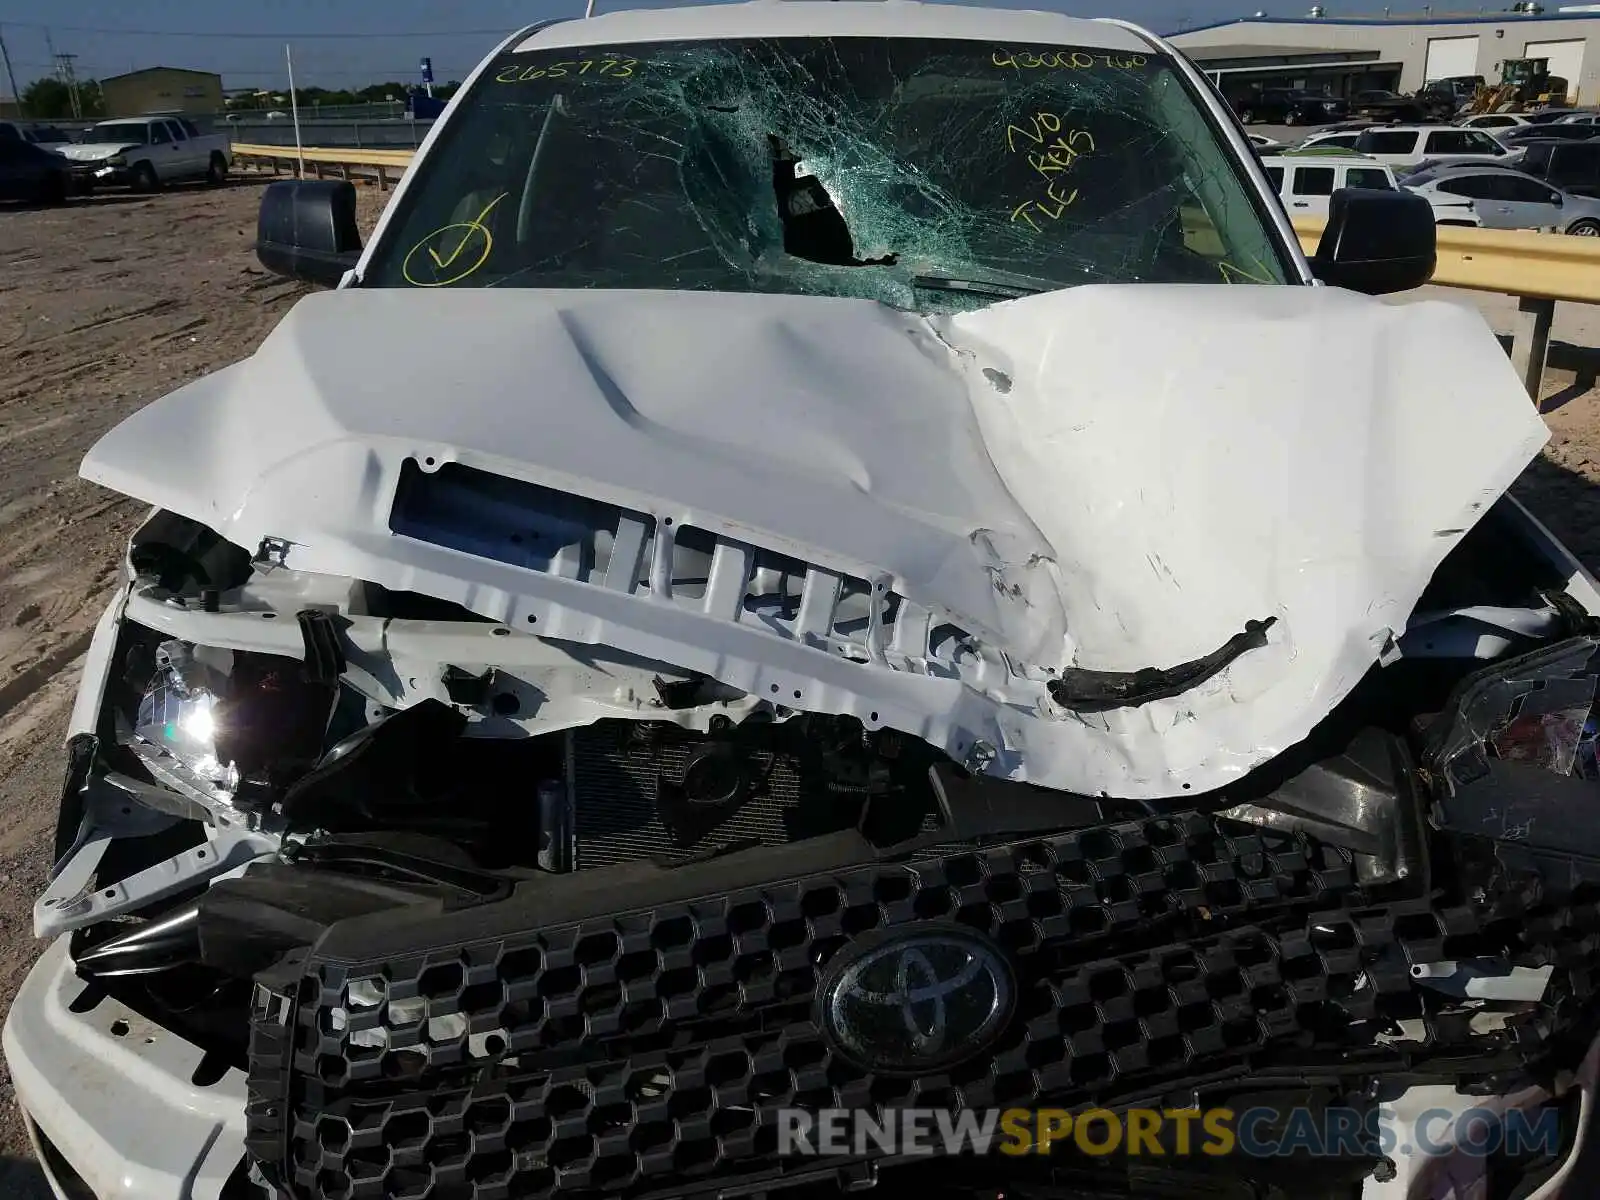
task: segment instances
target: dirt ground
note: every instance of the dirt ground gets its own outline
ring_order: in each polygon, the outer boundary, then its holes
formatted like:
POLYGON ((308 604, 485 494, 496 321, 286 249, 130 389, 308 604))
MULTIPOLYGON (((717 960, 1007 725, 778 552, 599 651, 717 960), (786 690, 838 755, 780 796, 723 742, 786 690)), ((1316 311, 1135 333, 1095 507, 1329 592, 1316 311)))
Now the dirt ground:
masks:
MULTIPOLYGON (((61 745, 81 656, 107 598, 125 541, 144 507, 77 479, 78 464, 90 444, 124 417, 173 388, 250 354, 305 289, 264 272, 252 253, 261 182, 248 179, 218 190, 178 188, 153 196, 106 194, 53 210, 0 209, 0 1020, 38 950, 31 933, 31 903, 45 882, 62 769, 61 745)), ((0 1060, 0 1195, 9 1200, 48 1196, 23 1160, 29 1155, 8 1074, 0 1060)), ((368 228, 381 207, 375 190, 361 190, 362 215, 368 228)))
MULTIPOLYGON (((173 388, 249 354, 303 291, 260 268, 252 251, 260 182, 246 181, 218 190, 178 189, 150 197, 106 195, 56 210, 0 210, 0 1020, 38 949, 31 935, 30 905, 44 882, 62 775, 61 745, 80 658, 103 606, 125 541, 142 508, 77 479, 78 463, 89 446, 120 419, 173 388)), ((1554 441, 1518 488, 1539 515, 1592 567, 1600 567, 1600 391, 1575 386, 1571 373, 1553 372, 1546 391, 1562 402, 1549 418, 1554 441)), ((0 1197, 22 1200, 47 1197, 29 1155, 7 1073, 0 1061, 0 1197)), ((1600 320, 1562 310, 1556 335, 1600 348, 1600 320)), ((381 196, 367 187, 360 192, 363 224, 375 221, 381 196)), ((1505 306, 1483 301, 1487 317, 1502 328, 1505 306)))

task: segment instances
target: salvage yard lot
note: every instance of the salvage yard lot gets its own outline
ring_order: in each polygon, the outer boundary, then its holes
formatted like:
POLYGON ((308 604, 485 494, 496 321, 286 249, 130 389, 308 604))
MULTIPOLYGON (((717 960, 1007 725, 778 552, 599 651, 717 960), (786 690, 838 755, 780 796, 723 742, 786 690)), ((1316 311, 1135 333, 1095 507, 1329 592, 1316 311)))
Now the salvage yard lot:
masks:
MULTIPOLYGON (((305 289, 267 274, 255 261, 252 246, 260 183, 246 180, 218 190, 182 189, 152 196, 108 195, 54 210, 0 210, 0 1019, 35 954, 29 909, 47 870, 62 764, 60 746, 80 658, 116 575, 122 545, 142 508, 76 479, 78 462, 91 443, 119 420, 164 392, 249 354, 305 289)), ((1549 418, 1556 439, 1518 487, 1534 509, 1591 566, 1600 567, 1600 391, 1575 388, 1572 376, 1553 371, 1547 389, 1562 402, 1549 418)), ((44 1194, 4 1162, 28 1156, 8 1079, 0 1065, 0 1195, 12 1200, 44 1194)), ((1565 309, 1558 317, 1556 337, 1600 347, 1600 321, 1565 309)), ((374 189, 362 189, 361 216, 369 229, 382 199, 374 189)), ((1485 299, 1482 305, 1498 325, 1512 304, 1485 299)), ((1449 414, 1441 413, 1441 437, 1449 436, 1449 414)))

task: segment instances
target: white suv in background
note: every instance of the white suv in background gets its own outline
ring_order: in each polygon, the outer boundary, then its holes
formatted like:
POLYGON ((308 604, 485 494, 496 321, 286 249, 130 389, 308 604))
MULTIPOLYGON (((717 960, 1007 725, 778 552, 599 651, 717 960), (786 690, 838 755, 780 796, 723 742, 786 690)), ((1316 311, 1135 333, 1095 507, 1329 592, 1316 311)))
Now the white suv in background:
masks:
POLYGON ((1316 148, 1354 150, 1355 144, 1364 130, 1360 129, 1342 129, 1334 131, 1315 134, 1306 138, 1297 144, 1296 149, 1305 150, 1316 148))
MULTIPOLYGON (((1262 166, 1290 216, 1327 216, 1333 191, 1347 187, 1396 190, 1399 186, 1391 167, 1363 155, 1289 154, 1261 157, 1262 166)), ((1478 226, 1482 224, 1471 200, 1432 193, 1424 195, 1433 209, 1436 224, 1478 226)))
POLYGON ((1511 152, 1486 131, 1443 125, 1400 125, 1375 127, 1362 131, 1353 148, 1359 153, 1369 155, 1392 166, 1406 166, 1416 164, 1427 158, 1479 159, 1492 160, 1503 158, 1511 152))
POLYGON ((1486 113, 1463 118, 1458 121, 1459 127, 1489 131, 1502 131, 1531 124, 1526 116, 1512 113, 1486 113))

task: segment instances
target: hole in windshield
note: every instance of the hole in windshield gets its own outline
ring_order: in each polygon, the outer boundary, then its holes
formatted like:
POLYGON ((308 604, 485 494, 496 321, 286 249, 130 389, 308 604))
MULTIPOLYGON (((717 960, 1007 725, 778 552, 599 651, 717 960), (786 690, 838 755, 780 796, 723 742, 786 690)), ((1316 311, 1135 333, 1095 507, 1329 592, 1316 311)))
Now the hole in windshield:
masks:
POLYGON ((1240 166, 1169 60, 1124 49, 1008 46, 931 39, 845 37, 688 42, 541 50, 503 55, 480 76, 406 186, 361 281, 367 286, 684 289, 856 296, 915 309, 970 307, 1059 287, 1095 282, 1282 283, 1289 277, 1260 198, 1245 187, 1240 166))
POLYGON ((893 265, 897 259, 892 252, 869 260, 856 257, 853 238, 832 194, 777 135, 768 135, 772 156, 773 185, 779 215, 783 225, 783 247, 786 254, 821 264, 843 266, 893 265))

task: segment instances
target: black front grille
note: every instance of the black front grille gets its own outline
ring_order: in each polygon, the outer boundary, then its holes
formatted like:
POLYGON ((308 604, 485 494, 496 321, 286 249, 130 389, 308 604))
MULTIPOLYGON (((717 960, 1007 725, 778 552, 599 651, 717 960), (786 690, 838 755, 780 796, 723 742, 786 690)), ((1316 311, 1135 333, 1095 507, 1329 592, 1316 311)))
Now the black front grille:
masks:
POLYGON ((1476 1067, 1513 1066, 1535 1051, 1554 1025, 1537 1014, 1513 1017, 1503 1032, 1482 1037, 1410 978, 1410 964, 1482 954, 1529 954, 1533 937, 1561 964, 1544 1012, 1587 1004, 1598 927, 1594 910, 1539 895, 1487 918, 1482 907, 1363 893, 1348 853, 1298 835, 1268 833, 1190 813, 903 861, 818 866, 819 846, 668 871, 634 867, 569 876, 490 906, 391 927, 358 922, 258 983, 252 1033, 248 1147, 292 1197, 434 1200, 669 1195, 711 1186, 732 1195, 817 1160, 776 1160, 775 1108, 1120 1104, 1166 1094, 1176 1081, 1245 1077, 1264 1068, 1401 1069, 1471 1041, 1476 1067), (830 958, 865 931, 952 919, 993 938, 1011 960, 1019 990, 1015 1015, 990 1052, 939 1074, 908 1078, 868 1074, 833 1054, 813 1020, 813 994, 830 958), (1404 1059, 1376 1041, 1408 1020, 1426 1033, 1427 1051, 1404 1059))

